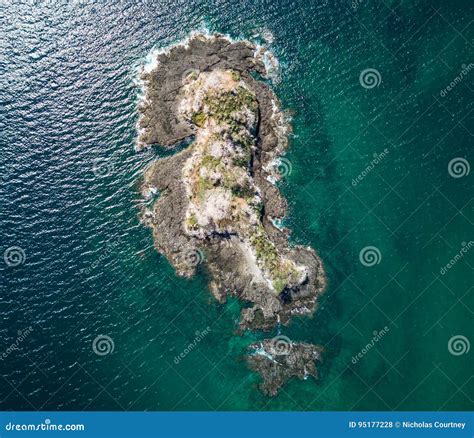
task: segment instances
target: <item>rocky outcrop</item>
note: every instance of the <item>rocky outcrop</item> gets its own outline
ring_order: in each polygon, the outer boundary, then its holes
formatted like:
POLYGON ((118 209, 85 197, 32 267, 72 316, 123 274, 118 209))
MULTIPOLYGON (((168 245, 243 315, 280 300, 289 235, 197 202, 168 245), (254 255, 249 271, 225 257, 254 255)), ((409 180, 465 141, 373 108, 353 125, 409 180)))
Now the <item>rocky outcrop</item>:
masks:
MULTIPOLYGON (((286 215, 286 203, 273 182, 279 178, 275 162, 287 147, 287 135, 290 129, 280 109, 280 103, 271 89, 257 77, 268 74, 262 59, 270 55, 247 41, 233 42, 222 36, 193 35, 185 44, 174 46, 167 51, 156 55, 156 65, 141 74, 145 93, 140 106, 138 150, 155 144, 170 150, 185 140, 190 143, 181 152, 153 162, 145 172, 142 190, 144 196, 160 195, 151 208, 142 211, 142 220, 153 229, 155 246, 175 268, 178 275, 192 276, 200 265, 208 271, 210 291, 218 301, 223 302, 231 294, 248 303, 241 313, 240 328, 270 330, 277 324, 287 324, 293 314, 311 314, 315 310, 318 296, 324 289, 324 275, 321 262, 313 249, 300 246, 290 246, 288 240, 289 230, 275 227, 273 221, 286 215)), ((307 351, 298 347, 295 351, 307 351)))
POLYGON ((250 368, 260 374, 263 380, 259 387, 266 395, 275 396, 280 388, 289 380, 293 377, 303 380, 311 376, 318 378, 315 362, 321 362, 322 348, 311 344, 303 343, 293 343, 287 338, 282 336, 271 339, 266 339, 259 343, 252 344, 249 348, 250 354, 247 359, 250 368))

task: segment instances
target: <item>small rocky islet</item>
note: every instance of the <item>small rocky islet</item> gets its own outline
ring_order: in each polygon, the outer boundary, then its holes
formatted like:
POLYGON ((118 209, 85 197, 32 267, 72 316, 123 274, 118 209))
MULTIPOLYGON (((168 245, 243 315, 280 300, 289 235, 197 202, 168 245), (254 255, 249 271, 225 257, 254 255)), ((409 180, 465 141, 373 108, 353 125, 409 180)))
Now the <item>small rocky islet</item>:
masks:
MULTIPOLYGON (((140 73, 144 94, 139 106, 137 151, 152 145, 171 150, 186 142, 187 146, 169 157, 156 160, 145 171, 141 190, 146 199, 159 192, 151 207, 143 208, 141 215, 143 222, 152 229, 156 249, 167 258, 179 275, 189 277, 194 275, 199 264, 206 269, 209 279, 209 288, 216 300, 223 304, 228 296, 237 296, 244 304, 239 323, 239 330, 269 331, 280 325, 287 325, 293 315, 312 315, 316 309, 318 296, 324 291, 325 277, 321 261, 313 249, 308 247, 288 245, 289 229, 275 226, 275 221, 285 217, 287 205, 275 184, 279 176, 275 164, 287 148, 290 127, 280 108, 279 100, 264 79, 269 74, 265 61, 273 61, 270 53, 248 41, 233 41, 222 35, 193 34, 186 41, 154 55, 154 63, 140 73)), ((280 387, 292 377, 305 378, 309 375, 317 377, 315 362, 321 360, 322 346, 294 342, 285 337, 277 336, 249 346, 247 362, 251 369, 261 374, 263 381, 260 387, 267 395, 276 395, 280 387)))

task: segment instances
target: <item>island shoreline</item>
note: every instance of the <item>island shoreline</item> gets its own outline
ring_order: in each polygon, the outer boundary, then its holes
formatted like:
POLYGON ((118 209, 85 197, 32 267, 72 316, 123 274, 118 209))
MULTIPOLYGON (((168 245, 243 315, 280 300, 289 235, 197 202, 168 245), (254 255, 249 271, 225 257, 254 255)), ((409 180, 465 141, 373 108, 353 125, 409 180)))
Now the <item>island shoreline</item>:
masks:
MULTIPOLYGON (((218 302, 225 302, 227 296, 232 295, 249 304, 241 313, 240 330, 271 331, 276 325, 287 325, 293 315, 312 315, 317 307, 317 299, 324 291, 327 283, 321 260, 312 248, 289 244, 290 229, 276 227, 273 221, 285 217, 288 205, 275 184, 279 177, 275 164, 288 148, 288 135, 292 128, 281 109, 281 103, 269 86, 255 77, 265 78, 269 73, 262 59, 273 56, 249 41, 236 41, 219 34, 209 35, 194 33, 182 43, 158 52, 156 62, 140 74, 144 89, 139 108, 137 151, 155 144, 170 151, 187 138, 193 140, 185 149, 169 157, 157 160, 146 169, 141 190, 144 196, 149 198, 159 193, 151 208, 143 208, 140 219, 153 230, 156 249, 168 259, 179 275, 189 277, 194 275, 199 264, 204 263, 210 280, 209 287, 218 302), (223 184, 223 174, 239 180, 229 185, 223 184), (232 193, 243 185, 247 187, 247 196, 232 193), (211 175, 216 181, 203 180, 202 174, 211 175), (214 162, 212 172, 203 163, 214 162), (228 164, 238 157, 240 165, 228 164), (211 155, 205 155, 210 147, 213 151, 211 155), (209 142, 210 133, 215 137, 209 142), (242 155, 246 146, 247 154, 242 155)), ((263 376, 262 391, 274 396, 280 387, 292 376, 303 377, 317 374, 308 361, 321 361, 321 347, 289 341, 291 353, 285 356, 285 361, 275 359, 272 339, 263 342, 261 346, 267 353, 259 357, 252 353, 256 346, 249 346, 248 365, 263 376), (281 377, 269 380, 269 369, 281 377)))

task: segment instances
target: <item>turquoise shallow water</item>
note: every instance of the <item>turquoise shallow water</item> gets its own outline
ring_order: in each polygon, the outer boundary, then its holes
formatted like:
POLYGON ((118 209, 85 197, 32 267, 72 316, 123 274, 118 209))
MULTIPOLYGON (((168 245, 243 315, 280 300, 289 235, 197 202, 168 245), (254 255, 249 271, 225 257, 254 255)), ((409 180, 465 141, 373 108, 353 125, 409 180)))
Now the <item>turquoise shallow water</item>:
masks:
POLYGON ((469 244, 472 240, 472 174, 473 98, 473 7, 468 1, 388 1, 381 2, 357 1, 200 2, 196 1, 94 3, 90 1, 19 3, 0 6, 0 65, 1 251, 18 245, 27 257, 17 267, 1 262, 0 317, 0 409, 135 410, 464 410, 473 408, 472 351, 461 354, 474 341, 472 283, 473 254, 469 244), (235 335, 239 304, 217 305, 210 297, 203 274, 191 280, 178 279, 165 259, 153 251, 150 232, 139 224, 137 182, 142 171, 160 152, 134 153, 137 94, 136 69, 154 46, 164 47, 203 26, 239 38, 273 37, 271 47, 281 63, 281 80, 273 85, 285 108, 292 112, 294 130, 281 189, 291 205, 286 223, 293 231, 292 240, 318 249, 328 272, 328 289, 314 318, 295 319, 281 334, 326 346, 326 358, 318 380, 291 381, 278 396, 270 400, 255 389, 259 377, 249 372, 241 358, 244 348, 261 334, 235 335), (93 351, 92 344, 99 334, 111 337, 115 349, 103 357, 93 351), (364 88, 358 78, 365 69, 376 69, 376 87, 364 88), (211 330, 181 362, 173 360, 209 326, 211 330), (374 246, 377 264, 360 263, 361 250, 374 246), (448 171, 452 159, 461 163, 461 177, 448 171), (367 351, 362 349, 386 326, 386 333, 367 351), (453 336, 461 335, 461 351, 453 350, 453 336), (462 253, 444 275, 440 270, 462 253), (386 149, 382 159, 370 163, 386 149))

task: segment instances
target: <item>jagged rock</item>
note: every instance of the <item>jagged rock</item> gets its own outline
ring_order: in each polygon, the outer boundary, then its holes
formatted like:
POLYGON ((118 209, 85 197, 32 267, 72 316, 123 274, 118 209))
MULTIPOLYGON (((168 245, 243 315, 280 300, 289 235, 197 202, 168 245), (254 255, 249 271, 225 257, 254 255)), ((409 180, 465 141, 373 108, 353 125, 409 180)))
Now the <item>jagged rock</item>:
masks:
MULTIPOLYGON (((154 145, 170 150, 185 140, 190 141, 187 147, 171 156, 154 161, 144 173, 142 191, 145 196, 152 190, 160 193, 152 208, 152 213, 142 214, 142 221, 152 229, 156 248, 175 268, 178 275, 193 276, 199 264, 207 269, 210 291, 219 302, 224 302, 229 295, 237 296, 249 305, 241 312, 240 329, 271 330, 277 324, 287 324, 293 314, 312 314, 315 310, 318 296, 324 291, 325 277, 320 259, 312 248, 288 244, 289 229, 275 227, 272 221, 284 217, 288 205, 273 182, 280 176, 274 164, 287 148, 290 128, 280 108, 279 100, 267 84, 257 78, 268 73, 262 60, 262 50, 247 41, 232 42, 221 35, 211 36, 196 34, 184 44, 171 47, 167 52, 158 54, 155 67, 141 74, 145 95, 139 107, 137 150, 154 145)), ((294 375, 300 363, 298 357, 306 364, 311 346, 313 353, 319 348, 306 344, 300 344, 285 362, 291 369, 289 376, 294 375)), ((288 375, 278 370, 277 381, 284 381, 288 375)), ((313 369, 308 365, 306 369, 311 373, 313 369)))
POLYGON ((259 373, 262 377, 262 381, 260 385, 261 390, 266 394, 272 396, 277 395, 279 389, 292 377, 296 377, 302 380, 311 376, 318 378, 317 368, 315 362, 321 362, 322 347, 305 343, 294 343, 285 337, 282 336, 271 339, 266 339, 262 342, 253 344, 249 347, 250 354, 247 357, 247 361, 251 369, 259 373))

